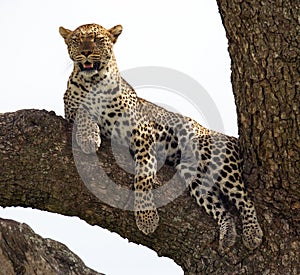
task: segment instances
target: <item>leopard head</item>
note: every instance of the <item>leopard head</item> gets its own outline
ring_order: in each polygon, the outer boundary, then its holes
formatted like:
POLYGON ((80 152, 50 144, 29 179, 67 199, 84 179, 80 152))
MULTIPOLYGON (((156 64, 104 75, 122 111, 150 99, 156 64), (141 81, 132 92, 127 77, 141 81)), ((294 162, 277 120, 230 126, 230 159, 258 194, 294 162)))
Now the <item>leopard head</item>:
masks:
POLYGON ((59 28, 60 35, 64 38, 65 42, 68 47, 69 56, 73 60, 74 64, 74 69, 86 75, 92 76, 100 71, 105 68, 108 63, 113 55, 113 45, 117 40, 122 31, 122 25, 117 25, 110 29, 106 29, 100 25, 94 24, 87 24, 79 27, 73 31, 66 29, 62 27, 59 28))

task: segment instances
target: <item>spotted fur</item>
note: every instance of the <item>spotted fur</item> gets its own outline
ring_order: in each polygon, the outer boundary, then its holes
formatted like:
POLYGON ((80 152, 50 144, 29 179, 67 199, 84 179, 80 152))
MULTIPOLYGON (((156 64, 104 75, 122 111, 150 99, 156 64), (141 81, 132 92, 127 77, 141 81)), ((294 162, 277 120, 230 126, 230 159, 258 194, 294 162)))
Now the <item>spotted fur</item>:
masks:
POLYGON ((235 226, 232 217, 225 208, 222 197, 226 197, 238 208, 243 224, 243 239, 245 246, 254 250, 262 241, 262 231, 257 220, 255 208, 248 195, 241 177, 239 152, 237 139, 205 128, 192 119, 166 110, 137 96, 133 88, 121 77, 113 52, 113 45, 122 31, 122 27, 118 25, 108 30, 97 24, 87 24, 79 27, 73 31, 60 27, 59 31, 68 47, 69 54, 74 63, 74 68, 68 82, 67 90, 64 95, 65 111, 65 117, 70 121, 76 121, 77 127, 76 140, 83 152, 87 153, 95 152, 101 144, 101 136, 114 140, 129 147, 133 153, 135 164, 135 171, 134 184, 135 196, 134 209, 137 227, 145 234, 149 234, 155 231, 159 223, 159 215, 153 199, 153 185, 156 180, 156 174, 159 161, 163 160, 168 164, 175 166, 181 176, 185 181, 191 195, 204 210, 215 219, 220 227, 220 245, 221 249, 227 249, 234 244, 236 236, 235 226))

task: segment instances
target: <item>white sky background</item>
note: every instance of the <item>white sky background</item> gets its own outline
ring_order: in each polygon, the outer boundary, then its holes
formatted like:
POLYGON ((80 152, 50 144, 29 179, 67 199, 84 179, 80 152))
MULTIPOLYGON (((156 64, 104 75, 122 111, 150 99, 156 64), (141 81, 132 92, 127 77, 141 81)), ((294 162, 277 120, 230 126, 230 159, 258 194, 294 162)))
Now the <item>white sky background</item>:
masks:
MULTIPOLYGON (((0 113, 31 108, 53 110, 59 115, 63 115, 63 95, 68 77, 72 69, 72 64, 68 57, 66 47, 58 32, 59 25, 72 29, 86 23, 98 23, 107 28, 119 24, 123 25, 123 32, 114 48, 120 71, 143 66, 161 66, 181 71, 196 80, 204 87, 215 103, 223 119, 225 133, 237 136, 236 114, 230 81, 230 62, 227 50, 227 41, 215 0, 155 0, 151 1, 129 0, 64 1, 60 0, 45 1, 33 0, 1 0, 0 5, 0 28, 1 38, 0 45, 1 59, 0 74, 1 78, 0 113)), ((39 234, 63 242, 91 268, 109 275, 127 274, 134 275, 140 274, 177 275, 184 273, 172 260, 157 257, 156 253, 122 239, 117 235, 95 226, 90 226, 76 218, 67 218, 59 215, 28 209, 0 209, 0 217, 14 219, 28 224, 39 234)), ((138 91, 143 97, 162 104, 171 106, 179 112, 198 118, 198 114, 191 112, 193 106, 176 99, 172 102, 171 96, 166 93, 145 89, 138 91)))

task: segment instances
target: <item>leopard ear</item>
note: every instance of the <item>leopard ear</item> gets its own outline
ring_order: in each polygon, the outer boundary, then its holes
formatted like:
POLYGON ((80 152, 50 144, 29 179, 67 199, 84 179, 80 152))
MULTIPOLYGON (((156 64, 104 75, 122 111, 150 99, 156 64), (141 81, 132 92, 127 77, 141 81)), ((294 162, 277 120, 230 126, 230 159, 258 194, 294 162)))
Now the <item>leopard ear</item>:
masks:
POLYGON ((59 30, 60 35, 66 40, 72 32, 73 31, 63 28, 65 27, 60 27, 59 30))
POLYGON ((108 31, 111 35, 111 39, 113 43, 116 43, 118 36, 122 33, 122 29, 123 29, 121 25, 117 25, 115 26, 108 30, 108 31))

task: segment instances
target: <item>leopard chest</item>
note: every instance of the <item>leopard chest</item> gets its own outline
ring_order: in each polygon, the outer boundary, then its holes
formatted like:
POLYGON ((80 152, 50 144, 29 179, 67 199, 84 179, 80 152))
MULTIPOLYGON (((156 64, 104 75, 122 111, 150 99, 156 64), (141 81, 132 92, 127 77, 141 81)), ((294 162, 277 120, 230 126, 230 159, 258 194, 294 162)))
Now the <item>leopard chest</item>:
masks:
POLYGON ((135 119, 135 114, 134 109, 127 108, 126 106, 118 104, 119 103, 114 104, 110 103, 106 105, 104 101, 96 107, 96 113, 98 118, 97 122, 100 127, 101 134, 108 138, 118 140, 119 143, 124 143, 128 144, 129 138, 132 132, 132 130, 136 123, 135 119))
MULTIPOLYGON (((72 88, 72 97, 69 95, 65 96, 65 109, 71 110, 71 113, 76 113, 78 108, 82 107, 88 110, 88 112, 92 119, 99 125, 101 134, 103 136, 110 139, 117 139, 119 143, 124 143, 128 144, 132 129, 136 123, 135 120, 135 98, 126 94, 126 91, 119 90, 119 87, 111 87, 107 86, 103 87, 99 86, 95 88, 78 87, 73 85, 68 89, 72 88)), ((76 114, 72 116, 76 119, 76 114)))

